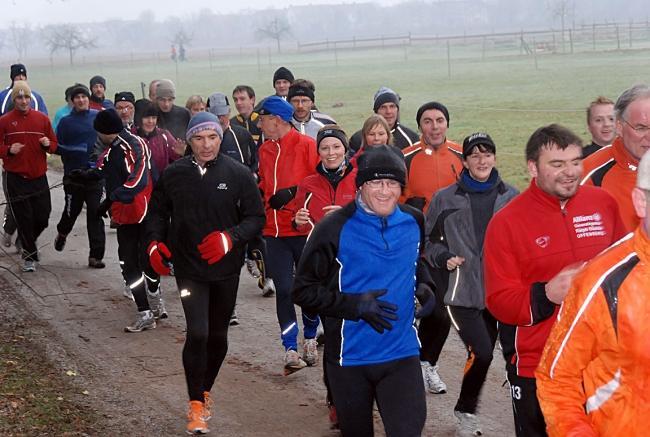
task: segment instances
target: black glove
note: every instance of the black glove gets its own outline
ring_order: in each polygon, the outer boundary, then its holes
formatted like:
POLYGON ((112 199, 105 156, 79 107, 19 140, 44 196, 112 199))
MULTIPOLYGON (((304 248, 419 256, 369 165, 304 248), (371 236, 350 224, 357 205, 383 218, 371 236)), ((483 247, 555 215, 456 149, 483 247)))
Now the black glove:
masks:
POLYGON ((277 210, 282 208, 294 198, 297 190, 297 186, 291 186, 293 187, 284 188, 277 191, 274 195, 270 197, 269 202, 269 206, 273 209, 277 210))
POLYGON ((94 168, 90 168, 84 171, 84 178, 85 178, 90 181, 97 181, 101 179, 102 179, 102 174, 100 170, 94 168))
POLYGON ((108 212, 112 204, 112 202, 109 198, 105 198, 99 205, 96 213, 99 218, 103 217, 104 218, 108 218, 108 212))
POLYGON ((84 170, 82 169, 75 169, 71 171, 70 171, 68 175, 70 177, 75 178, 79 178, 83 177, 84 173, 84 170))
POLYGON ((411 197, 407 199, 406 198, 405 204, 412 206, 418 209, 419 210, 423 210, 424 206, 425 206, 426 200, 424 197, 411 197))
POLYGON ((432 313, 435 308, 436 299, 434 294, 428 285, 422 283, 417 286, 416 290, 415 295, 417 299, 420 304, 420 308, 416 311, 415 316, 418 320, 419 319, 426 317, 432 313))
POLYGON ((397 321, 398 317, 395 313, 397 310, 397 305, 387 302, 379 300, 378 297, 385 295, 387 292, 386 288, 381 290, 371 290, 357 296, 357 303, 356 307, 357 317, 362 319, 367 322, 370 326, 380 334, 384 332, 384 329, 391 330, 392 326, 389 320, 397 321))

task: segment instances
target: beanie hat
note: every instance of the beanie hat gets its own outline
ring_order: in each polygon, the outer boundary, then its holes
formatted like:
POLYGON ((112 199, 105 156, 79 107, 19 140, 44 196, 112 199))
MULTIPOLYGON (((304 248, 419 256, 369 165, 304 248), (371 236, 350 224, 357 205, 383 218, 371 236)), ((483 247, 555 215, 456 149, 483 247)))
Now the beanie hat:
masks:
POLYGON ((120 133, 123 129, 123 125, 122 121, 117 112, 114 108, 110 108, 105 110, 98 112, 95 118, 93 125, 94 129, 98 132, 107 135, 120 133))
POLYGON ((448 127, 449 126, 450 118, 448 110, 444 105, 438 102, 433 101, 423 104, 418 110, 416 116, 416 121, 419 129, 420 125, 420 120, 422 116, 425 111, 434 109, 442 112, 447 122, 448 127))
POLYGON ((273 115, 279 117, 286 122, 291 122, 294 110, 291 104, 282 98, 278 96, 273 95, 266 98, 263 100, 261 109, 258 112, 259 115, 273 115))
POLYGON ((472 134, 464 139, 463 143, 462 154, 464 160, 467 156, 471 155, 474 148, 480 145, 492 153, 496 153, 496 146, 495 144, 489 135, 485 133, 478 132, 472 134))
POLYGON ((274 72, 273 79, 273 85, 275 86, 276 81, 279 80, 283 79, 292 82, 294 81, 294 77, 291 71, 288 69, 284 67, 280 67, 274 72))
POLYGON ((86 97, 90 97, 91 94, 89 90, 85 85, 79 83, 75 83, 70 91, 70 96, 73 100, 76 95, 81 94, 85 95, 86 97))
POLYGON ((21 74, 27 76, 27 74, 26 67, 22 64, 14 64, 10 66, 10 78, 13 82, 16 76, 21 75, 21 74))
POLYGON ((217 118, 214 114, 203 111, 197 113, 191 118, 187 127, 186 136, 186 140, 189 142, 192 137, 201 131, 210 130, 216 131, 220 138, 223 138, 223 130, 217 118))
POLYGON ((287 101, 290 101, 293 97, 298 96, 304 96, 310 98, 312 102, 315 102, 315 98, 314 91, 310 88, 299 84, 295 84, 290 86, 287 97, 287 101))
POLYGON ((13 83, 11 95, 12 102, 19 96, 26 96, 31 97, 31 90, 29 86, 26 81, 18 80, 13 83))
POLYGON ((217 92, 210 95, 207 100, 206 109, 209 112, 217 116, 228 115, 230 111, 230 107, 229 103, 228 98, 224 93, 217 92))
POLYGON ((74 85, 67 88, 66 87, 65 94, 65 100, 68 101, 72 99, 72 95, 71 93, 75 86, 76 85, 74 85))
POLYGON ((399 108, 401 98, 396 92, 391 89, 387 87, 382 87, 375 93, 374 97, 373 110, 376 113, 381 105, 392 102, 399 108))
POLYGON ((318 132, 316 138, 317 150, 322 140, 328 137, 333 137, 339 139, 342 143, 346 151, 347 151, 349 147, 348 143, 348 139, 345 133, 342 128, 335 124, 329 124, 322 127, 318 132))
POLYGON ((140 119, 142 118, 154 116, 158 117, 158 110, 154 104, 150 102, 144 102, 147 104, 141 109, 140 119))
POLYGON ((392 179, 404 186, 406 182, 406 167, 404 157, 401 151, 397 147, 386 145, 380 145, 367 149, 360 155, 357 161, 358 172, 356 178, 356 185, 359 187, 368 181, 382 179, 392 179))
POLYGON ((156 98, 175 98, 175 85, 171 80, 167 79, 161 79, 156 86, 156 90, 155 94, 156 98))
POLYGON ((90 88, 97 84, 101 84, 105 89, 106 87, 106 79, 99 75, 95 75, 97 76, 93 76, 90 80, 90 88))
POLYGON ((114 98, 114 102, 116 103, 120 101, 123 101, 128 102, 134 105, 135 105, 135 98, 134 94, 129 91, 123 91, 115 94, 114 98))
POLYGON ((650 190, 650 153, 644 153, 638 167, 637 172, 637 181, 636 186, 644 190, 650 190))

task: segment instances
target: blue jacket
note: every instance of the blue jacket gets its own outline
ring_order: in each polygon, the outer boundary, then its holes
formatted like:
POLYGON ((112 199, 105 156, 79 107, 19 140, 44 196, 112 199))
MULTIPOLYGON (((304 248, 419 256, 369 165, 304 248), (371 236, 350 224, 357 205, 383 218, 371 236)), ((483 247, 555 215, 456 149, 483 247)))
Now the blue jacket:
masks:
POLYGON ((94 110, 74 111, 61 119, 57 128, 57 140, 59 144, 57 152, 61 156, 64 166, 64 174, 68 175, 72 171, 78 169, 85 170, 95 167, 95 163, 91 157, 97 137, 97 134, 93 126, 94 120, 98 111, 94 110))
MULTIPOLYGON (((3 115, 10 111, 13 107, 13 102, 11 99, 11 92, 13 88, 11 85, 0 92, 0 115, 3 115)), ((36 110, 45 114, 48 115, 47 107, 41 95, 32 89, 31 107, 36 110)))
POLYGON ((415 324, 415 306, 416 270, 421 262, 419 250, 423 247, 424 221, 421 212, 409 206, 401 205, 388 217, 382 218, 364 210, 358 200, 327 216, 316 226, 305 247, 298 267, 293 290, 293 301, 304 309, 318 313, 323 317, 323 323, 327 338, 325 354, 329 362, 344 366, 368 365, 387 362, 419 355, 419 344, 415 324), (379 299, 396 304, 398 321, 392 322, 393 328, 380 334, 356 314, 356 301, 353 295, 386 288, 387 293, 379 299))

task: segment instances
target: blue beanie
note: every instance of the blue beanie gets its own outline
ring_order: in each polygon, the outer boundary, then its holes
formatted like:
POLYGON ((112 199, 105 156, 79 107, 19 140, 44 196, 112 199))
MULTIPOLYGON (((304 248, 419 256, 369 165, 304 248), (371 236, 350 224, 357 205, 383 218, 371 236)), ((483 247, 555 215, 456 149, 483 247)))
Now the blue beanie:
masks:
POLYGON ((211 113, 202 111, 197 113, 190 119, 186 132, 186 140, 189 142, 192 137, 198 133, 205 130, 212 130, 216 131, 220 138, 223 139, 223 131, 217 117, 211 113))
POLYGON ((294 110, 293 106, 281 97, 274 95, 268 97, 264 99, 262 107, 258 113, 261 115, 273 115, 279 117, 286 122, 290 123, 293 115, 294 110))

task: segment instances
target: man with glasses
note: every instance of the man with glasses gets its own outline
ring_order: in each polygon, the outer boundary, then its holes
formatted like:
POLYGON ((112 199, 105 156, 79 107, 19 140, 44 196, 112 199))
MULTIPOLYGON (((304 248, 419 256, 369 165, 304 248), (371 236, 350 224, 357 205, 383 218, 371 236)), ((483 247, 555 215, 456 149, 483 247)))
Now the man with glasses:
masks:
POLYGON ((114 106, 116 110, 122 121, 124 127, 130 130, 134 123, 135 105, 135 98, 134 94, 129 91, 123 91, 115 94, 114 101, 114 106))
POLYGON ((639 223, 639 219, 635 213, 630 194, 635 185, 638 165, 641 158, 650 147, 650 87, 645 84, 638 84, 624 91, 618 99, 614 107, 616 118, 616 138, 611 146, 604 147, 591 155, 584 161, 584 177, 581 183, 599 186, 609 192, 617 201, 623 221, 627 230, 632 232, 639 223))

